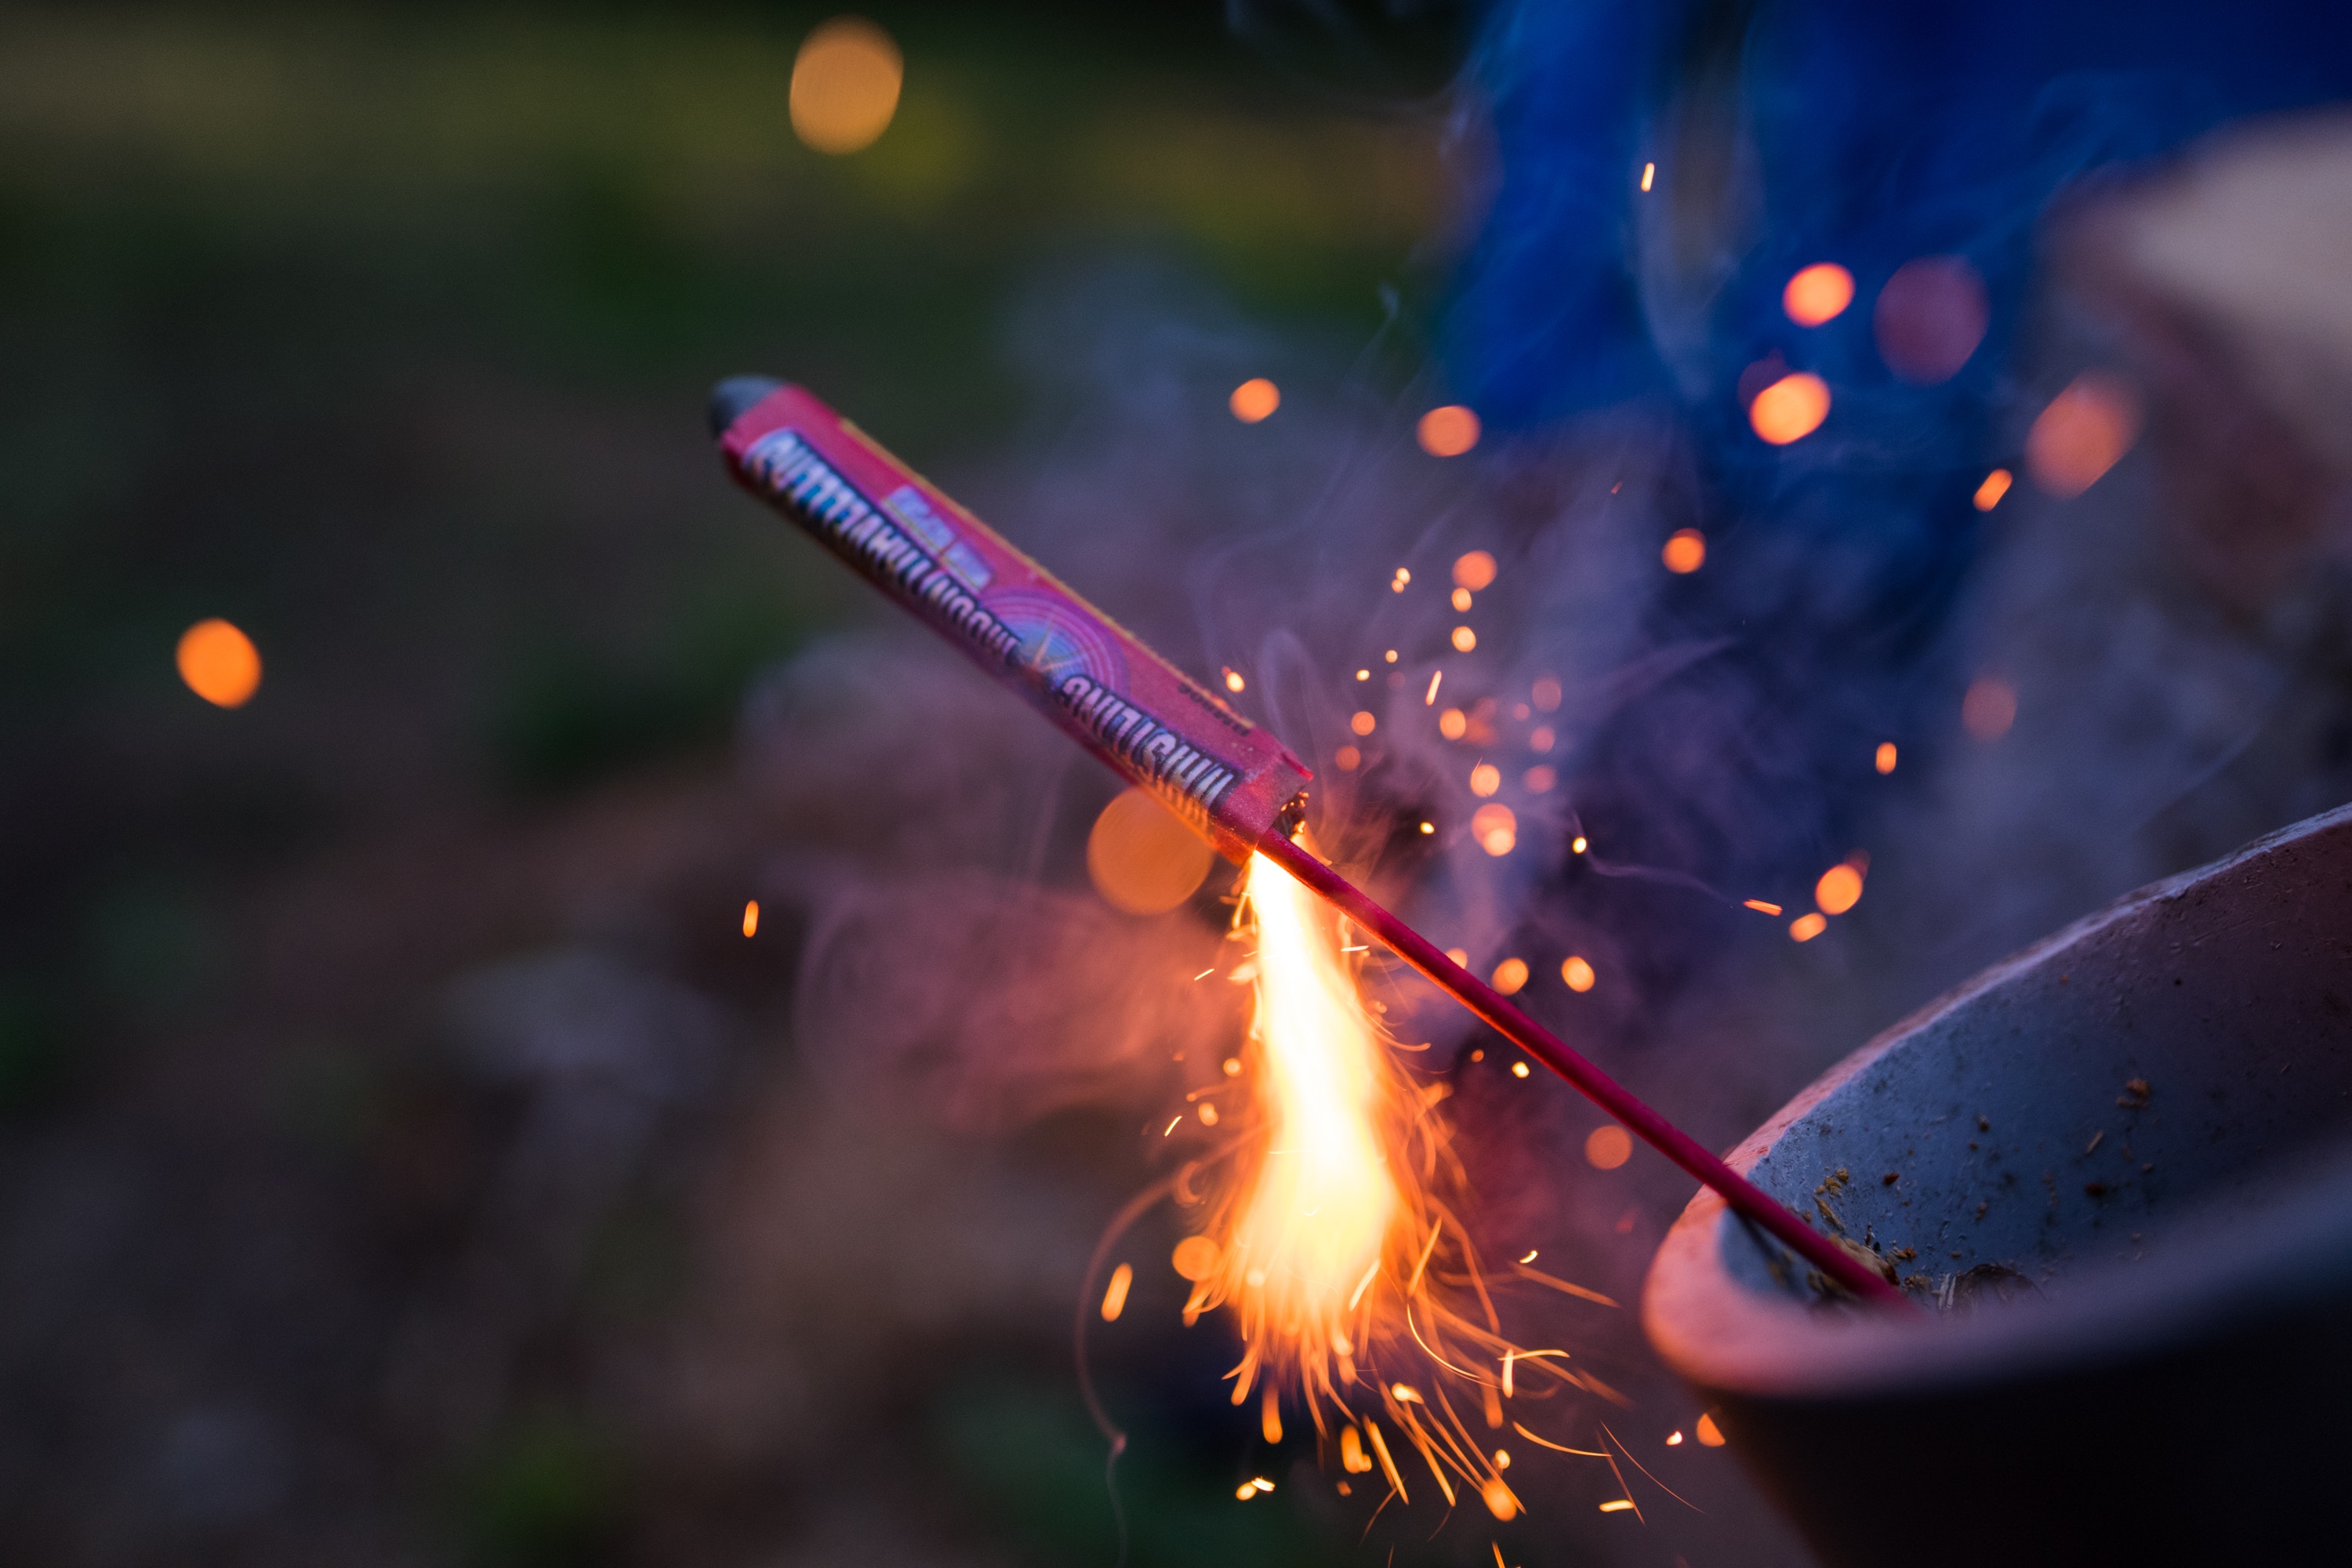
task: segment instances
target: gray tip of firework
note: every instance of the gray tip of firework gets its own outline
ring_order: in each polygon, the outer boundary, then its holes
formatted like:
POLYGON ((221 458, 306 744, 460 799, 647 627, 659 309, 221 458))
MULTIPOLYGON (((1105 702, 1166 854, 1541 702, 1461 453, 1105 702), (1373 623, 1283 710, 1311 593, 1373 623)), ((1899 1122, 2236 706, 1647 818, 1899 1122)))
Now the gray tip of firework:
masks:
POLYGON ((756 375, 740 375, 722 380, 713 388, 709 405, 709 416, 711 435, 715 438, 720 436, 745 412, 784 384, 776 378, 756 375))

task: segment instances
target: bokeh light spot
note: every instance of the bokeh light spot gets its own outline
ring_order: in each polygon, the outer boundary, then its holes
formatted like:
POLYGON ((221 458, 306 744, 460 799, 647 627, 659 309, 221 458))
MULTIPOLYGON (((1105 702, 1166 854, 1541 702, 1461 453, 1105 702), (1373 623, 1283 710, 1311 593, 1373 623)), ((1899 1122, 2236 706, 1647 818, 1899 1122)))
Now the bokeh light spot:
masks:
POLYGON ((1990 511, 2005 497, 2014 481, 2011 471, 2004 468, 1997 468, 1990 472, 1974 493, 1972 505, 1980 512, 1990 511))
POLYGON ((1474 766, 1469 777, 1469 786, 1473 794, 1482 798, 1491 796, 1499 791, 1501 780, 1500 769, 1491 763, 1482 763, 1474 766))
POLYGON ((1876 772, 1883 775, 1890 774, 1896 769, 1898 759, 1898 751, 1895 742, 1885 742, 1880 743, 1876 748, 1874 760, 1876 772))
POLYGON ((1497 858, 1507 855, 1516 847, 1516 816, 1507 806, 1496 803, 1481 806, 1473 816, 1471 825, 1473 837, 1486 853, 1497 858))
POLYGON ((1804 327, 1818 327, 1834 319, 1846 310, 1854 297, 1854 281, 1851 273, 1839 264, 1823 262, 1810 266, 1794 274, 1784 289, 1782 299, 1784 310, 1791 321, 1804 327))
POLYGON ((1491 983, 1495 990, 1506 995, 1514 994, 1525 986, 1529 977, 1528 965, 1521 959, 1514 956, 1506 958, 1497 964, 1491 976, 1491 983))
POLYGON ((249 700, 260 684, 263 667, 257 648, 243 631, 225 619, 213 618, 198 622, 184 632, 177 644, 176 661, 179 674, 191 689, 205 700, 222 708, 238 708, 249 700))
POLYGON ((2141 421, 2139 400, 2133 389, 2119 378, 2098 372, 2085 372, 2061 392, 2034 421, 2026 439, 2026 466, 2038 489, 2063 500, 2079 496, 2108 471, 2137 441, 2141 421))
POLYGON ((1481 550, 1467 552, 1457 558, 1453 566, 1454 580, 1458 587, 1474 593, 1482 591, 1493 584, 1497 574, 1497 563, 1490 552, 1481 550))
POLYGON ((883 134, 895 114, 902 87, 903 61, 899 49, 886 30, 861 16, 845 16, 820 24, 803 40, 795 60, 789 89, 790 119, 796 135, 811 149, 832 155, 846 155, 869 146, 883 134))
POLYGON ((1585 1154, 1588 1161, 1597 1170, 1612 1170, 1621 1167, 1630 1159, 1633 1147, 1632 1138, 1624 1129, 1613 1123, 1596 1128, 1585 1141, 1585 1154))
POLYGON ((1982 342, 1990 322, 1989 299, 1981 277, 1967 260, 1954 255, 1916 258, 1898 268, 1880 292, 1874 310, 1873 331, 1882 358, 1900 379, 1921 385, 1940 384, 1957 374, 1982 342))
POLYGON ((1827 917, 1815 910, 1799 917, 1790 923, 1790 931, 1792 940, 1801 943, 1811 940, 1827 929, 1827 917))
POLYGON ((1452 645, 1457 652, 1467 653, 1475 650, 1477 640, 1475 631, 1467 626, 1457 626, 1451 635, 1452 645))
POLYGON ((1197 1282, 1214 1273, 1221 1260, 1221 1249, 1214 1240, 1205 1236, 1192 1236, 1179 1242, 1173 1251, 1171 1261, 1175 1273, 1188 1280, 1197 1282))
POLYGON ((1361 764, 1361 754, 1358 748, 1351 745, 1343 745, 1337 750, 1334 761, 1340 772, 1354 772, 1361 764))
POLYGON ((1417 427, 1418 442, 1426 452, 1440 458, 1451 458, 1467 453, 1476 446, 1481 433, 1480 421, 1473 411, 1463 405, 1444 405, 1429 411, 1422 416, 1417 427))
POLYGON ((1087 863, 1092 881, 1104 899, 1120 910, 1135 914, 1160 914, 1183 904, 1206 879, 1214 858, 1210 846, 1155 798, 1140 789, 1129 788, 1112 800, 1097 818, 1087 840, 1087 863))
POLYGON ((1467 731, 1467 717, 1462 710, 1457 709, 1449 709, 1441 712, 1439 719, 1439 727, 1442 737, 1450 741, 1459 741, 1467 731))
POLYGON ((1563 962, 1561 971, 1563 982, 1573 991, 1580 994, 1591 991, 1596 983, 1597 975, 1591 964, 1580 956, 1571 955, 1563 962))
POLYGON ((2014 724, 2018 708, 2017 693, 2010 683, 1988 675, 1970 683, 1962 703, 1962 721, 1969 733, 1979 742, 1990 742, 2001 739, 2014 724))
POLYGON ((1533 683, 1531 693, 1535 709, 1544 712, 1551 712, 1558 709, 1562 699, 1563 689, 1560 681, 1554 676, 1545 675, 1538 678, 1533 683))
POLYGON ((1359 710, 1351 716, 1349 726, 1352 731, 1359 736, 1368 736, 1372 733, 1378 723, 1375 715, 1368 710, 1359 710))
POLYGON ((1815 431, 1825 419, 1832 405, 1828 384, 1812 373, 1800 372, 1780 378, 1760 391, 1748 407, 1751 426, 1763 440, 1777 446, 1787 446, 1815 431))

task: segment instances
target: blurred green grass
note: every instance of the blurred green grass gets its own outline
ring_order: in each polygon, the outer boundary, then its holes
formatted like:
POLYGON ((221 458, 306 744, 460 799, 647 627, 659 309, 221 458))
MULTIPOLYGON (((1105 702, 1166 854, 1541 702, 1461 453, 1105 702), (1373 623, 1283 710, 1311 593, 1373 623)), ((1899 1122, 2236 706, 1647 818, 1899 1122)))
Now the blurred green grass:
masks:
POLYGON ((718 374, 755 367, 804 378, 927 468, 990 454, 1019 429, 1034 397, 1004 350, 1007 309, 1051 270, 1115 255, 1161 258, 1269 324, 1360 342, 1380 322, 1379 288, 1423 278, 1448 203, 1432 113, 1363 107, 1236 43, 1208 4, 1118 8, 878 7, 908 59, 899 116, 874 148, 839 160, 801 147, 784 113, 794 48, 819 8, 105 6, 0 10, 0 458, 10 520, 0 539, 0 805, 16 824, 0 868, 25 894, 0 920, 0 975, 106 1009, 121 957, 77 940, 163 864, 214 885, 422 814, 529 800, 721 742, 746 679, 822 628, 871 612, 851 583, 799 572, 795 547, 723 485, 698 426, 703 392, 718 374), (233 618, 260 644, 268 673, 250 709, 208 710, 177 684, 170 652, 181 628, 211 614, 233 618))

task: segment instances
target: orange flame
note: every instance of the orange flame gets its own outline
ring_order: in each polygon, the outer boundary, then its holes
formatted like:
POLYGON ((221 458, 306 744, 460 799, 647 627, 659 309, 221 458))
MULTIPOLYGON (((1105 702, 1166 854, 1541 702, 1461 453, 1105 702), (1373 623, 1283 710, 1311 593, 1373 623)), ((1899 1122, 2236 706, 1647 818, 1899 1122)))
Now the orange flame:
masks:
POLYGON ((1337 1435, 1342 1468, 1357 1475, 1379 1468, 1402 1501, 1412 1501, 1400 1463, 1418 1456, 1447 1505, 1473 1496, 1505 1521, 1524 1510, 1499 1473, 1508 1458, 1487 1455, 1455 1409, 1454 1397, 1500 1428, 1514 1362, 1566 1385, 1599 1389, 1566 1366, 1566 1352, 1520 1350, 1503 1337, 1492 1298, 1460 1226, 1424 1184, 1462 1180, 1433 1109, 1445 1089, 1416 1089, 1392 1058, 1384 1031, 1361 996, 1354 955, 1367 951, 1343 921, 1272 861, 1252 856, 1236 916, 1236 936, 1255 942, 1250 963, 1256 1008, 1239 1067, 1251 1119, 1235 1153, 1234 1177, 1198 1234, 1178 1247, 1177 1270, 1193 1282, 1184 1321, 1229 1306, 1244 1343, 1231 1398, 1239 1406, 1261 1387, 1261 1426, 1276 1441, 1283 1397, 1298 1396, 1319 1434, 1337 1435), (1423 1375, 1418 1386, 1382 1373, 1392 1356, 1423 1375))
POLYGON ((1413 1095, 1388 1058, 1378 1026, 1363 1005, 1334 918, 1309 891, 1265 858, 1251 858, 1239 919, 1255 931, 1255 1013, 1244 1061, 1265 1122, 1233 1202, 1216 1269, 1196 1283, 1187 1315, 1227 1302, 1234 1307, 1246 1349, 1237 1373, 1236 1402, 1244 1399, 1262 1365, 1296 1369, 1311 1404, 1356 1380, 1356 1352, 1372 1339, 1373 1285, 1387 1255, 1411 1247, 1405 1217, 1416 1205, 1408 1166, 1387 1156, 1411 1126, 1413 1095))

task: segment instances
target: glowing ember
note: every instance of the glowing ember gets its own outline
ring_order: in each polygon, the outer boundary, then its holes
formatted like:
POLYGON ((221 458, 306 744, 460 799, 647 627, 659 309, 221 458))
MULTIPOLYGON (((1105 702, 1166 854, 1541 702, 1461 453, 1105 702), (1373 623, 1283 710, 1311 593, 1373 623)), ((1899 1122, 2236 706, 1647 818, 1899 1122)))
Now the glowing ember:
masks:
POLYGON ((748 939, 756 936, 760 916, 760 906, 756 900, 747 901, 742 914, 741 926, 742 935, 748 939))
POLYGON ((1825 914, 1833 916, 1845 914, 1857 904, 1864 891, 1864 877, 1862 871, 1852 864, 1840 864, 1826 870, 1816 882, 1815 894, 1817 906, 1825 914))
POLYGON ((1590 1164, 1599 1170, 1612 1170, 1621 1167, 1630 1159, 1633 1148, 1631 1135, 1622 1128, 1611 1123, 1596 1129, 1587 1137, 1584 1152, 1590 1164))
POLYGON ((1665 1440, 1666 1446, 1681 1446, 1685 1440, 1684 1435, 1679 1429, 1671 1434, 1665 1440))
POLYGON ((1644 164, 1640 182, 1641 192, 1647 193, 1653 189, 1656 165, 1654 161, 1644 164))
POLYGON ((1275 383, 1265 377, 1256 377, 1244 382, 1234 390, 1229 398, 1229 408, 1234 418, 1245 424, 1260 423, 1276 411, 1280 403, 1280 393, 1275 383))
POLYGON ((1572 839, 1570 846, 1571 853, 1581 855, 1587 851, 1589 840, 1583 836, 1579 835, 1572 839))
POLYGON ((1979 742, 1990 742, 2001 739, 2014 724, 2019 702, 2014 687, 1994 677, 1979 677, 1967 690, 1962 704, 1962 721, 1969 733, 1979 742))
POLYGON ((198 622, 183 633, 176 648, 176 665, 183 680, 195 694, 215 706, 233 709, 248 701, 259 686, 263 668, 257 648, 243 631, 226 620, 215 618, 198 622))
POLYGON ((1626 1511, 1633 1509, 1634 1505, 1629 1499, 1601 1502, 1599 1506, 1599 1511, 1609 1513, 1626 1511))
POLYGON ((1700 1445, 1711 1447, 1718 1447, 1725 1445, 1726 1439, 1710 1415, 1703 1414, 1695 1424, 1695 1434, 1700 1445))
POLYGON ((1597 975, 1591 964, 1582 957, 1571 955, 1562 963, 1561 971, 1563 981, 1571 990, 1580 994, 1591 991, 1596 983, 1597 975))
POLYGON ((2105 474, 2137 440, 2141 422, 2140 404, 2134 389, 2116 376, 2087 371, 2059 394, 2034 421, 2026 440, 2026 465, 2038 488, 2063 500, 2079 496, 2105 474))
POLYGON ((1972 505, 1980 512, 1991 510, 2006 496, 2013 482, 2013 475, 2006 468, 1996 468, 1990 471, 1974 493, 1972 505))
POLYGON ((1121 1314, 1127 1301, 1133 1277, 1132 1266, 1123 1262, 1118 1265, 1111 1277, 1100 1308, 1100 1314, 1104 1321, 1115 1321, 1121 1314))
POLYGON ((1750 899, 1744 901, 1744 907, 1769 916, 1777 917, 1783 912, 1782 906, 1761 900, 1750 899))
POLYGON ((1243 691, 1245 687, 1244 678, 1238 672, 1227 668, 1223 670, 1223 682, 1229 691, 1237 694, 1243 691))
POLYGON ((855 16, 840 16, 818 26, 807 36, 796 56, 790 81, 788 105, 792 127, 803 143, 822 153, 844 155, 860 151, 878 139, 893 119, 902 86, 903 64, 900 52, 889 35, 872 22, 855 16))
POLYGON ((1759 391, 1748 407, 1749 421, 1758 437, 1777 447, 1790 444, 1812 433, 1824 422, 1831 408, 1831 395, 1827 384, 1819 375, 1801 372, 1783 376, 1759 391))
POLYGON ((1800 326, 1818 327, 1834 319, 1847 309, 1854 297, 1854 281, 1849 270, 1836 264, 1824 262, 1810 266, 1797 272, 1784 288, 1782 300, 1785 314, 1800 326))
POLYGON ((1410 584, 1412 579, 1410 571, 1403 567, 1398 567, 1395 572, 1391 582, 1391 592, 1402 593, 1410 584))
POLYGON ((1467 407, 1460 405, 1446 405, 1432 409, 1422 416, 1417 427, 1417 437, 1422 447, 1433 456, 1448 458, 1464 454, 1474 448, 1480 438, 1481 426, 1476 415, 1467 407))
POLYGON ((1890 741, 1879 744, 1875 750, 1874 764, 1877 773, 1883 775, 1891 774, 1896 768, 1898 758, 1897 746, 1890 741))
POLYGON ((1706 548, 1703 533, 1696 529, 1685 528, 1671 534, 1661 551, 1663 563, 1670 572, 1679 574, 1688 574, 1698 571, 1705 562, 1706 548))

